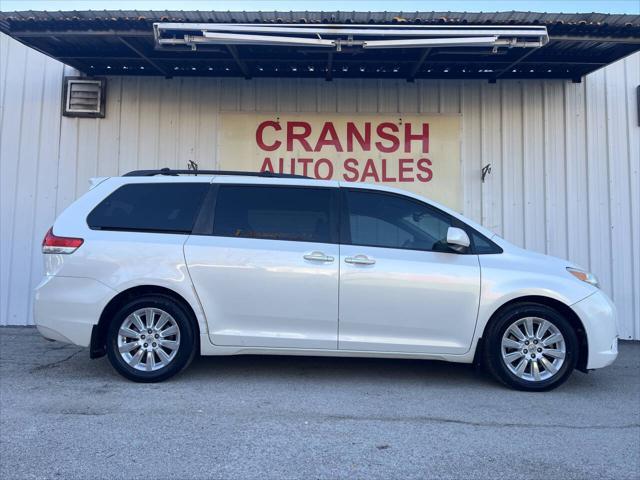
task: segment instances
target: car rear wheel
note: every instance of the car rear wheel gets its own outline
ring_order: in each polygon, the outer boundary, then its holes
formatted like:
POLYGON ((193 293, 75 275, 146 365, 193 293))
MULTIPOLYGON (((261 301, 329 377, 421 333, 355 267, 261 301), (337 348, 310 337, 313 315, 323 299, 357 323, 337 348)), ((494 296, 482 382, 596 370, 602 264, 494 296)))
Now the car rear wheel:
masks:
POLYGON ((515 305, 500 313, 494 320, 489 329, 485 351, 485 363, 492 375, 505 384, 517 389, 532 391, 543 391, 555 388, 565 382, 575 367, 578 356, 578 340, 571 323, 557 311, 545 305, 529 303, 515 305))
POLYGON ((115 314, 109 328, 107 343, 107 354, 112 365, 119 373, 131 380, 141 382, 156 382, 164 380, 178 373, 190 363, 195 352, 193 323, 188 314, 179 304, 167 297, 160 295, 148 295, 128 302, 115 314))

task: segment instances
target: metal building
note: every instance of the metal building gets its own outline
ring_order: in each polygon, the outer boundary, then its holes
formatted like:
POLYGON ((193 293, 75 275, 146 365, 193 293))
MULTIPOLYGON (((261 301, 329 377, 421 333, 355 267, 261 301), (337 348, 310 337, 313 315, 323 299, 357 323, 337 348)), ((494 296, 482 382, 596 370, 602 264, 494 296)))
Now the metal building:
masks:
MULTIPOLYGON (((58 213, 89 188, 90 177, 114 175, 141 168, 181 167, 193 161, 201 168, 260 168, 264 161, 243 156, 245 144, 254 137, 253 121, 270 121, 271 133, 279 133, 281 122, 306 122, 316 133, 328 119, 336 125, 354 118, 395 131, 424 119, 430 126, 431 155, 438 159, 428 180, 415 175, 403 187, 421 189, 487 226, 517 245, 573 261, 595 272, 619 308, 621 338, 640 340, 640 52, 640 16, 591 14, 484 13, 250 12, 6 12, 0 14, 0 324, 31 324, 31 293, 41 276, 40 241, 58 213)), ((343 139, 320 133, 334 154, 343 139)), ((364 179, 403 182, 397 167, 386 180, 372 175, 364 179)), ((330 170, 346 158, 326 154, 330 170)), ((285 142, 285 137, 263 137, 266 146, 285 142)), ((379 168, 386 157, 365 158, 359 158, 379 168)), ((307 153, 317 167, 323 158, 307 153)), ((360 166, 356 176, 367 176, 360 166)))

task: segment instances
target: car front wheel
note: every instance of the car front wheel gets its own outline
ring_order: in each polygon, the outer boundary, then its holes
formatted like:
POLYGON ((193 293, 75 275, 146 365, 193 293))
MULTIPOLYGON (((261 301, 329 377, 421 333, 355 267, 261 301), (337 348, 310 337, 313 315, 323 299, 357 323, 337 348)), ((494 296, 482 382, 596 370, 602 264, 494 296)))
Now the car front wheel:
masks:
POLYGON ((486 341, 485 356, 485 363, 492 375, 505 384, 517 389, 532 391, 546 391, 557 387, 567 380, 574 369, 578 358, 578 340, 573 327, 569 321, 557 311, 545 305, 529 303, 515 305, 500 313, 491 324, 486 341))
POLYGON ((148 295, 128 302, 115 314, 109 328, 107 346, 108 358, 115 369, 128 379, 140 382, 157 382, 167 379, 184 369, 192 360, 194 352, 194 330, 187 312, 178 304, 170 298, 160 295, 148 295))

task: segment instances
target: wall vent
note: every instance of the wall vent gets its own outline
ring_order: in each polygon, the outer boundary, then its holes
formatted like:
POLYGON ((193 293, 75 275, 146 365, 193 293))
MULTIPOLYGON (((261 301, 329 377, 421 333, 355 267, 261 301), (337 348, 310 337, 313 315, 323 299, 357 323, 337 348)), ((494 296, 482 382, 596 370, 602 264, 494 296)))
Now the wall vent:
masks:
POLYGON ((105 112, 106 80, 102 78, 70 77, 64 77, 63 102, 63 115, 69 117, 104 118, 105 112))

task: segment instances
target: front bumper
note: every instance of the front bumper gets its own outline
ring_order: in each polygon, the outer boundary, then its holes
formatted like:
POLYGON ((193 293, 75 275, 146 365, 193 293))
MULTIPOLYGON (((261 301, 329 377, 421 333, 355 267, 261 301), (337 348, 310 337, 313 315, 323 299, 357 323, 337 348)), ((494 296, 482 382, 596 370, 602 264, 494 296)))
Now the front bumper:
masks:
POLYGON ((618 354, 618 333, 615 306, 603 291, 599 291, 576 303, 571 307, 581 320, 586 331, 588 346, 588 352, 587 369, 596 369, 606 367, 614 362, 618 354))
POLYGON ((36 325, 42 336, 49 339, 75 344, 81 346, 89 346, 93 326, 98 323, 101 314, 109 299, 118 293, 98 281, 86 278, 55 276, 45 276, 35 290, 34 317, 36 325))

